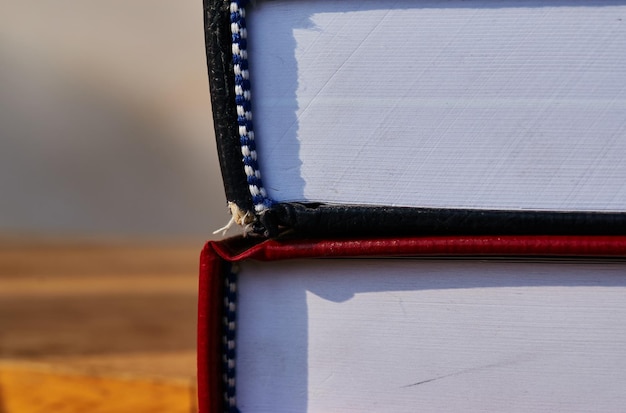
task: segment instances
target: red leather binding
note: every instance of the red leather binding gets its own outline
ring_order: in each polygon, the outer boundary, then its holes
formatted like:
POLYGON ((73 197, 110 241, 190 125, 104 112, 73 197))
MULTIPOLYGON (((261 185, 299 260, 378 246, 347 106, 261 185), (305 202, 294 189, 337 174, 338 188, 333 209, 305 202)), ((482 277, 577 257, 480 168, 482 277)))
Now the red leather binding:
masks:
POLYGON ((201 253, 199 274, 198 317, 197 357, 197 372, 199 411, 206 413, 222 413, 222 383, 220 371, 221 367, 221 318, 222 270, 223 262, 208 244, 201 253))
POLYGON ((201 255, 199 293, 198 332, 198 405, 200 413, 216 413, 222 411, 221 354, 221 304, 223 263, 251 259, 267 261, 299 258, 322 257, 395 256, 528 256, 591 257, 626 257, 626 236, 460 236, 456 237, 432 237, 345 239, 326 240, 322 239, 267 240, 259 243, 254 240, 238 237, 216 242, 208 242, 201 255))
POLYGON ((521 256, 626 256, 626 236, 452 236, 442 237, 372 238, 325 240, 327 239, 269 240, 256 244, 242 238, 234 238, 207 244, 223 259, 229 261, 237 261, 245 259, 253 259, 265 261, 298 258, 323 257, 372 256, 438 256, 455 255, 504 256, 508 255, 521 256))

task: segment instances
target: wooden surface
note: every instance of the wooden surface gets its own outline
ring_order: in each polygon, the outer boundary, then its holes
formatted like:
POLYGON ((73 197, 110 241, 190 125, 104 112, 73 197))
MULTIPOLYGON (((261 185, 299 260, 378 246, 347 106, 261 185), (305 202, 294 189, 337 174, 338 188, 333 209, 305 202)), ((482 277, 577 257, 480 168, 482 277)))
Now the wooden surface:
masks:
POLYGON ((0 413, 27 412, 195 412, 195 341, 197 273, 198 256, 201 245, 185 243, 167 246, 136 243, 47 241, 34 243, 21 240, 0 240, 0 413))

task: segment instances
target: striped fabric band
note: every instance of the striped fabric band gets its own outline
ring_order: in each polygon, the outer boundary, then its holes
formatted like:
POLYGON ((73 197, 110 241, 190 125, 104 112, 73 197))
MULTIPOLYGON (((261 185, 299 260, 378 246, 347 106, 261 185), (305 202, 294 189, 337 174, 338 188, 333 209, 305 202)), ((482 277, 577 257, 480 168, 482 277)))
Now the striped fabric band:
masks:
POLYGON ((251 97, 247 50, 247 34, 245 18, 245 6, 248 0, 235 0, 230 2, 230 17, 232 40, 232 51, 235 79, 235 91, 240 141, 245 171, 256 214, 261 214, 270 208, 272 204, 263 186, 257 160, 257 156, 251 109, 251 97))
POLYGON ((237 294, 237 265, 233 263, 228 272, 224 281, 223 336, 223 343, 222 360, 223 364, 222 371, 223 375, 224 401, 224 413, 239 413, 236 403, 236 316, 237 294))

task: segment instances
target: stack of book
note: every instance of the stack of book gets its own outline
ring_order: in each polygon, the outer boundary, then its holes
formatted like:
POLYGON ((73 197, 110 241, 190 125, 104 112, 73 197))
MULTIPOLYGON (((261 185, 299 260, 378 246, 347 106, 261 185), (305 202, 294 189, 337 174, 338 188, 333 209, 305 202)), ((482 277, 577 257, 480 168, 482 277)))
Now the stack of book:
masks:
POLYGON ((241 225, 245 235, 207 244, 201 256, 198 358, 199 407, 201 412, 482 411, 619 411, 626 402, 626 167, 626 5, 623 1, 581 2, 510 0, 505 1, 261 0, 248 4, 244 1, 205 0, 205 26, 214 122, 231 223, 241 225))

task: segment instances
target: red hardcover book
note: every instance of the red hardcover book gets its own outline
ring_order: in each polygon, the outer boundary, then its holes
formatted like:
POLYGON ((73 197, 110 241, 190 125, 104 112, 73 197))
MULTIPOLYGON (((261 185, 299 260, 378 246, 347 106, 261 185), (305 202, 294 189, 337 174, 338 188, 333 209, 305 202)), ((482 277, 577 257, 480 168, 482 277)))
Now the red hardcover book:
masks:
POLYGON ((450 411, 620 411, 626 403, 626 245, 626 236, 458 236, 444 237, 305 239, 255 241, 240 237, 207 244, 201 255, 199 310, 198 361, 199 412, 206 413, 229 411, 254 412, 324 412, 373 411, 377 412, 450 411))

